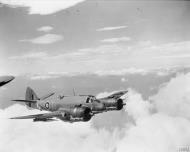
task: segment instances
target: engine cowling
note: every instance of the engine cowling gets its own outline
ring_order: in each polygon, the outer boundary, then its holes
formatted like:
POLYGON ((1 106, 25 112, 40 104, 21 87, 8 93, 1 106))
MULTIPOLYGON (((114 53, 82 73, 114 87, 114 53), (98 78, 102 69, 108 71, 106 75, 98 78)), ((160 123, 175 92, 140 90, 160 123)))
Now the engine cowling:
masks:
POLYGON ((73 107, 75 108, 68 109, 64 109, 64 110, 67 114, 66 113, 67 117, 64 115, 64 117, 71 120, 71 119, 73 120, 77 119, 76 120, 84 121, 88 121, 90 120, 92 116, 92 112, 90 108, 88 107, 73 107))
POLYGON ((117 101, 117 105, 115 106, 117 106, 117 110, 121 110, 122 109, 124 104, 122 99, 118 99, 117 101))
POLYGON ((101 102, 105 104, 107 110, 121 110, 125 104, 124 104, 123 100, 119 98, 120 99, 112 99, 101 101, 101 102))
POLYGON ((87 121, 91 119, 91 109, 87 107, 75 107, 72 111, 72 117, 77 118, 83 118, 83 121, 87 121))

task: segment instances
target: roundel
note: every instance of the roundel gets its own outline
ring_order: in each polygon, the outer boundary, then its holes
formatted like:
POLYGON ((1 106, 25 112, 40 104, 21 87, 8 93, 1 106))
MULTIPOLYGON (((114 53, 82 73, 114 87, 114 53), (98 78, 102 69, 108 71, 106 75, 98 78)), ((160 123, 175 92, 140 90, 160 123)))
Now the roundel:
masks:
POLYGON ((46 108, 49 109, 49 102, 46 102, 45 105, 46 108))

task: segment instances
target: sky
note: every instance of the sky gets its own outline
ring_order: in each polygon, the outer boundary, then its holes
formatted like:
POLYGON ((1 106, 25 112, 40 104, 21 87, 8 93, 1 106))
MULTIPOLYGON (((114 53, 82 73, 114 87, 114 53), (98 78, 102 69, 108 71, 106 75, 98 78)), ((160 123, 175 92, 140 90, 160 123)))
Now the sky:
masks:
POLYGON ((189 30, 190 25, 189 16, 189 1, 126 1, 118 1, 74 0, 72 2, 50 1, 33 1, 1 0, 0 17, 0 50, 1 74, 8 74, 21 75, 26 73, 33 74, 42 74, 55 73, 59 74, 84 73, 117 73, 131 69, 148 71, 156 69, 162 69, 180 67, 189 67, 189 58, 190 56, 188 51, 190 46, 189 39, 190 35, 189 30))
MULTIPOLYGON (((0 88, 0 141, 0 151, 6 152, 11 151, 16 152, 21 150, 25 152, 36 151, 46 152, 53 151, 88 151, 119 152, 127 151, 134 152, 169 152, 180 151, 184 148, 189 149, 190 145, 190 105, 190 19, 190 1, 166 0, 159 1, 129 0, 74 0, 70 1, 62 0, 0 0, 0 75, 15 75, 15 80, 0 88), (78 94, 93 94, 99 96, 106 95, 118 90, 129 90, 127 95, 125 108, 121 111, 109 112, 97 115, 88 122, 82 122, 70 124, 60 121, 44 123, 40 122, 34 123, 30 120, 11 120, 7 118, 15 116, 41 113, 37 110, 29 110, 22 104, 18 104, 11 101, 13 99, 24 99, 26 86, 32 87, 39 97, 51 92, 56 92, 55 98, 61 94, 72 94, 73 87, 78 94)), ((73 99, 64 99, 64 101, 73 99)))

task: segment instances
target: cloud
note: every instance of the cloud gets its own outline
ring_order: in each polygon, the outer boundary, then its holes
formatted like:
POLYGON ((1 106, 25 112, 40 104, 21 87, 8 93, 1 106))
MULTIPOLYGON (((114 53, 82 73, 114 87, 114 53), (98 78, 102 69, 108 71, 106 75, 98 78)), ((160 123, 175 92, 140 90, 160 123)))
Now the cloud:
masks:
POLYGON ((73 76, 77 76, 85 74, 86 73, 75 72, 71 73, 65 72, 57 72, 59 73, 53 72, 50 72, 46 73, 40 73, 32 74, 28 74, 27 77, 32 80, 39 80, 54 79, 59 78, 65 76, 69 76, 69 77, 73 76))
MULTIPOLYGON (((29 76, 31 80, 36 80, 40 79, 42 80, 49 79, 53 79, 58 78, 64 76, 75 76, 84 75, 89 74, 87 75, 94 74, 99 76, 103 76, 110 75, 117 76, 135 74, 146 75, 151 73, 150 71, 146 71, 142 69, 128 68, 130 69, 114 70, 106 71, 102 71, 84 72, 50 72, 46 73, 30 74, 30 76, 29 76)), ((14 56, 9 59, 29 59, 30 57, 30 56, 24 55, 22 56, 14 56)), ((31 58, 40 60, 48 58, 48 56, 42 54, 41 57, 39 56, 36 56, 36 58, 33 56, 31 58)), ((124 82, 129 81, 125 78, 121 78, 121 81, 124 82)), ((158 73, 159 75, 163 76, 164 74, 160 75, 162 74, 158 73)), ((157 74, 157 72, 153 72, 156 74, 157 74)), ((40 53, 38 54, 40 55, 40 53)))
POLYGON ((33 76, 29 79, 34 80, 40 80, 53 79, 60 77, 60 75, 35 75, 37 76, 33 76))
POLYGON ((58 41, 60 41, 64 38, 63 37, 62 35, 52 34, 45 34, 45 35, 32 39, 24 40, 20 40, 20 42, 30 42, 36 44, 49 44, 54 43, 58 41))
POLYGON ((10 5, 8 6, 15 7, 24 7, 28 8, 29 14, 36 14, 45 15, 52 14, 57 12, 68 8, 73 6, 77 4, 86 1, 84 0, 69 0, 71 1, 65 0, 31 0, 0 0, 0 3, 10 5))
POLYGON ((123 152, 127 151, 134 152, 144 151, 149 152, 168 152, 179 151, 180 147, 189 147, 190 134, 190 130, 188 128, 190 127, 190 123, 187 119, 175 117, 171 117, 164 114, 158 113, 140 120, 136 121, 136 126, 130 128, 127 132, 128 134, 121 140, 117 146, 117 151, 119 152, 123 152))
POLYGON ((123 77, 122 79, 121 77, 121 82, 126 82, 127 80, 127 79, 123 77))
POLYGON ((112 27, 106 27, 95 30, 97 31, 108 31, 122 29, 127 28, 127 26, 116 26, 112 27))
POLYGON ((53 28, 54 27, 48 26, 43 26, 37 29, 38 31, 47 32, 51 31, 53 28))
POLYGON ((151 100, 153 100, 155 105, 157 109, 158 110, 172 116, 178 117, 182 117, 187 118, 190 120, 190 73, 186 74, 181 74, 174 78, 167 84, 161 87, 161 88, 158 93, 155 96, 151 97, 151 100))
POLYGON ((127 94, 127 111, 128 115, 133 117, 135 120, 144 118, 145 117, 150 116, 151 110, 153 108, 149 101, 144 101, 141 95, 137 93, 136 92, 136 91, 129 89, 129 92, 127 94))
POLYGON ((131 116, 135 121, 135 125, 129 128, 125 133, 125 137, 121 140, 119 142, 117 146, 117 151, 121 152, 125 151, 138 152, 138 151, 157 152, 161 151, 166 152, 178 151, 180 147, 185 147, 190 146, 190 131, 188 128, 190 127, 189 114, 189 109, 186 109, 183 102, 184 98, 189 98, 190 96, 187 92, 188 88, 187 86, 190 85, 188 78, 190 74, 186 74, 188 75, 178 76, 173 79, 160 89, 157 95, 151 98, 151 101, 146 101, 142 99, 141 95, 132 90, 129 91, 127 102, 126 110, 129 116, 131 116), (171 108, 172 103, 176 109, 171 108), (180 95, 182 91, 187 93, 182 93, 184 95, 180 95), (184 85, 186 83, 185 87, 178 87, 184 85), (160 108, 159 104, 161 104, 163 108, 160 108), (177 111, 177 106, 181 110, 177 111), (178 103, 174 102, 178 99, 178 103), (172 115, 174 111, 175 115, 172 115), (164 94, 161 92, 165 92, 164 94), (165 110, 161 109, 164 108, 165 110))
MULTIPOLYGON (((92 48, 88 48, 70 51, 64 53, 64 51, 60 53, 53 55, 51 53, 38 63, 39 66, 33 66, 38 61, 34 60, 30 65, 30 69, 34 69, 35 73, 39 73, 43 70, 46 71, 46 75, 49 71, 57 73, 67 72, 70 73, 93 73, 101 75, 121 75, 127 73, 139 73, 146 74, 150 72, 156 73, 160 76, 167 75, 179 69, 190 68, 190 62, 189 58, 190 52, 189 53, 190 45, 190 41, 184 41, 186 42, 165 43, 167 44, 153 45, 154 44, 144 46, 140 45, 132 45, 128 46, 123 43, 106 43, 106 45, 101 45, 97 47, 92 48), (176 58, 172 57, 166 58, 167 57, 161 58, 164 56, 168 56, 173 54, 180 56, 180 58, 176 58), (179 55, 183 53, 183 57, 179 55)), ((10 66, 14 67, 15 65, 20 66, 20 70, 13 69, 9 72, 17 74, 25 72, 28 67, 18 62, 9 62, 10 66)))
POLYGON ((120 37, 116 38, 112 38, 106 39, 101 40, 101 42, 111 43, 122 42, 130 41, 132 39, 129 37, 120 37))
MULTIPOLYGON (((184 75, 179 75, 163 86, 160 89, 157 95, 151 97, 151 100, 144 100, 140 94, 134 90, 130 89, 127 97, 126 106, 124 111, 107 112, 93 117, 91 121, 87 122, 72 123, 72 124, 59 121, 44 123, 46 122, 39 122, 35 123, 30 120, 12 120, 6 119, 13 116, 30 114, 41 113, 41 112, 37 110, 28 110, 23 106, 17 104, 3 110, 0 110, 0 118, 1 122, 0 133, 0 151, 6 152, 11 151, 15 152, 21 149, 26 152, 37 151, 56 151, 58 152, 63 150, 68 151, 89 151, 89 149, 93 152, 97 151, 106 152, 114 151, 121 152, 129 151, 134 152, 144 151, 149 152, 169 152, 178 151, 180 147, 190 146, 190 130, 189 109, 184 106, 189 98, 190 94, 188 93, 190 84, 189 78, 189 74, 184 75), (175 114, 173 114, 173 108, 170 108, 171 102, 182 110, 177 110, 175 114), (163 104, 167 108, 164 110, 159 106, 163 104), (111 131, 106 128, 108 127, 113 127, 111 131), (97 130, 96 125, 100 125, 97 130), (118 128, 119 124, 123 127, 118 128), (174 101, 175 97, 178 102, 174 101), (165 97, 167 93, 168 97, 165 97), (166 98, 163 102, 162 100, 166 98)), ((111 92, 107 92, 108 95, 111 92)))
POLYGON ((185 148, 189 149, 190 143, 190 132, 189 128, 190 126, 189 111, 188 104, 183 102, 188 102, 187 99, 189 99, 190 95, 188 91, 190 86, 189 77, 190 74, 186 74, 182 75, 179 75, 163 86, 156 95, 149 98, 152 100, 144 100, 140 94, 133 90, 129 89, 126 102, 125 113, 122 114, 126 116, 119 115, 113 119, 113 115, 116 115, 116 113, 103 114, 99 116, 101 118, 95 118, 96 122, 99 126, 108 127, 108 125, 116 127, 115 124, 107 123, 110 121, 114 121, 116 124, 121 125, 120 118, 125 124, 125 130, 123 133, 123 138, 117 141, 118 142, 116 148, 118 152, 123 152, 127 151, 134 152, 144 151, 151 152, 161 152, 159 151, 168 152, 179 151, 180 149, 185 148), (98 120, 102 120, 98 124, 98 120), (129 118, 131 117, 134 122, 129 118))
MULTIPOLYGON (((181 54, 179 55, 169 55, 161 56, 157 57, 159 59, 164 59, 164 58, 168 59, 172 58, 170 59, 174 58, 178 59, 179 58, 190 58, 190 54, 181 54)), ((156 57, 155 57, 155 58, 156 58, 156 57)))
POLYGON ((102 76, 105 75, 119 75, 134 74, 140 74, 144 75, 149 73, 150 72, 143 69, 139 69, 135 68, 130 67, 132 68, 121 69, 119 70, 113 70, 105 71, 107 70, 103 71, 95 71, 95 74, 102 76))
POLYGON ((66 72, 58 73, 54 73, 50 72, 47 74, 39 74, 31 75, 28 77, 32 80, 40 80, 53 79, 61 77, 67 75, 72 76, 72 75, 66 72))
POLYGON ((13 60, 28 59, 41 59, 48 56, 46 52, 30 52, 32 53, 27 53, 22 55, 9 57, 9 59, 13 60))
POLYGON ((5 110, 0 110, 0 116, 2 125, 0 129, 0 138, 2 141, 0 144, 0 150, 6 152, 11 151, 16 152, 21 150, 25 152, 40 151, 44 152, 55 151, 60 152, 64 150, 67 151, 81 151, 89 151, 90 148, 92 152, 99 151, 111 151, 114 147, 115 144, 118 139, 118 131, 115 130, 112 135, 107 131, 103 129, 98 131, 91 127, 90 122, 73 123, 73 124, 68 123, 59 121, 49 122, 48 123, 40 122, 35 123, 30 120, 11 120, 7 118, 17 115, 40 113, 38 110, 28 110, 24 107, 20 105, 15 105, 10 107, 5 110))

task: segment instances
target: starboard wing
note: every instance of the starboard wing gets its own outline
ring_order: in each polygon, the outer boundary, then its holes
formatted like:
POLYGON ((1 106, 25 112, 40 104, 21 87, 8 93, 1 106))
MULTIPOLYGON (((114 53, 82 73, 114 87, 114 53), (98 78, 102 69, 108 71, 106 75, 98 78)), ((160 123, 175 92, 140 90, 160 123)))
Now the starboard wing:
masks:
POLYGON ((102 98, 99 99, 108 99, 112 98, 117 99, 119 98, 128 92, 127 90, 123 91, 118 91, 106 97, 102 98))

